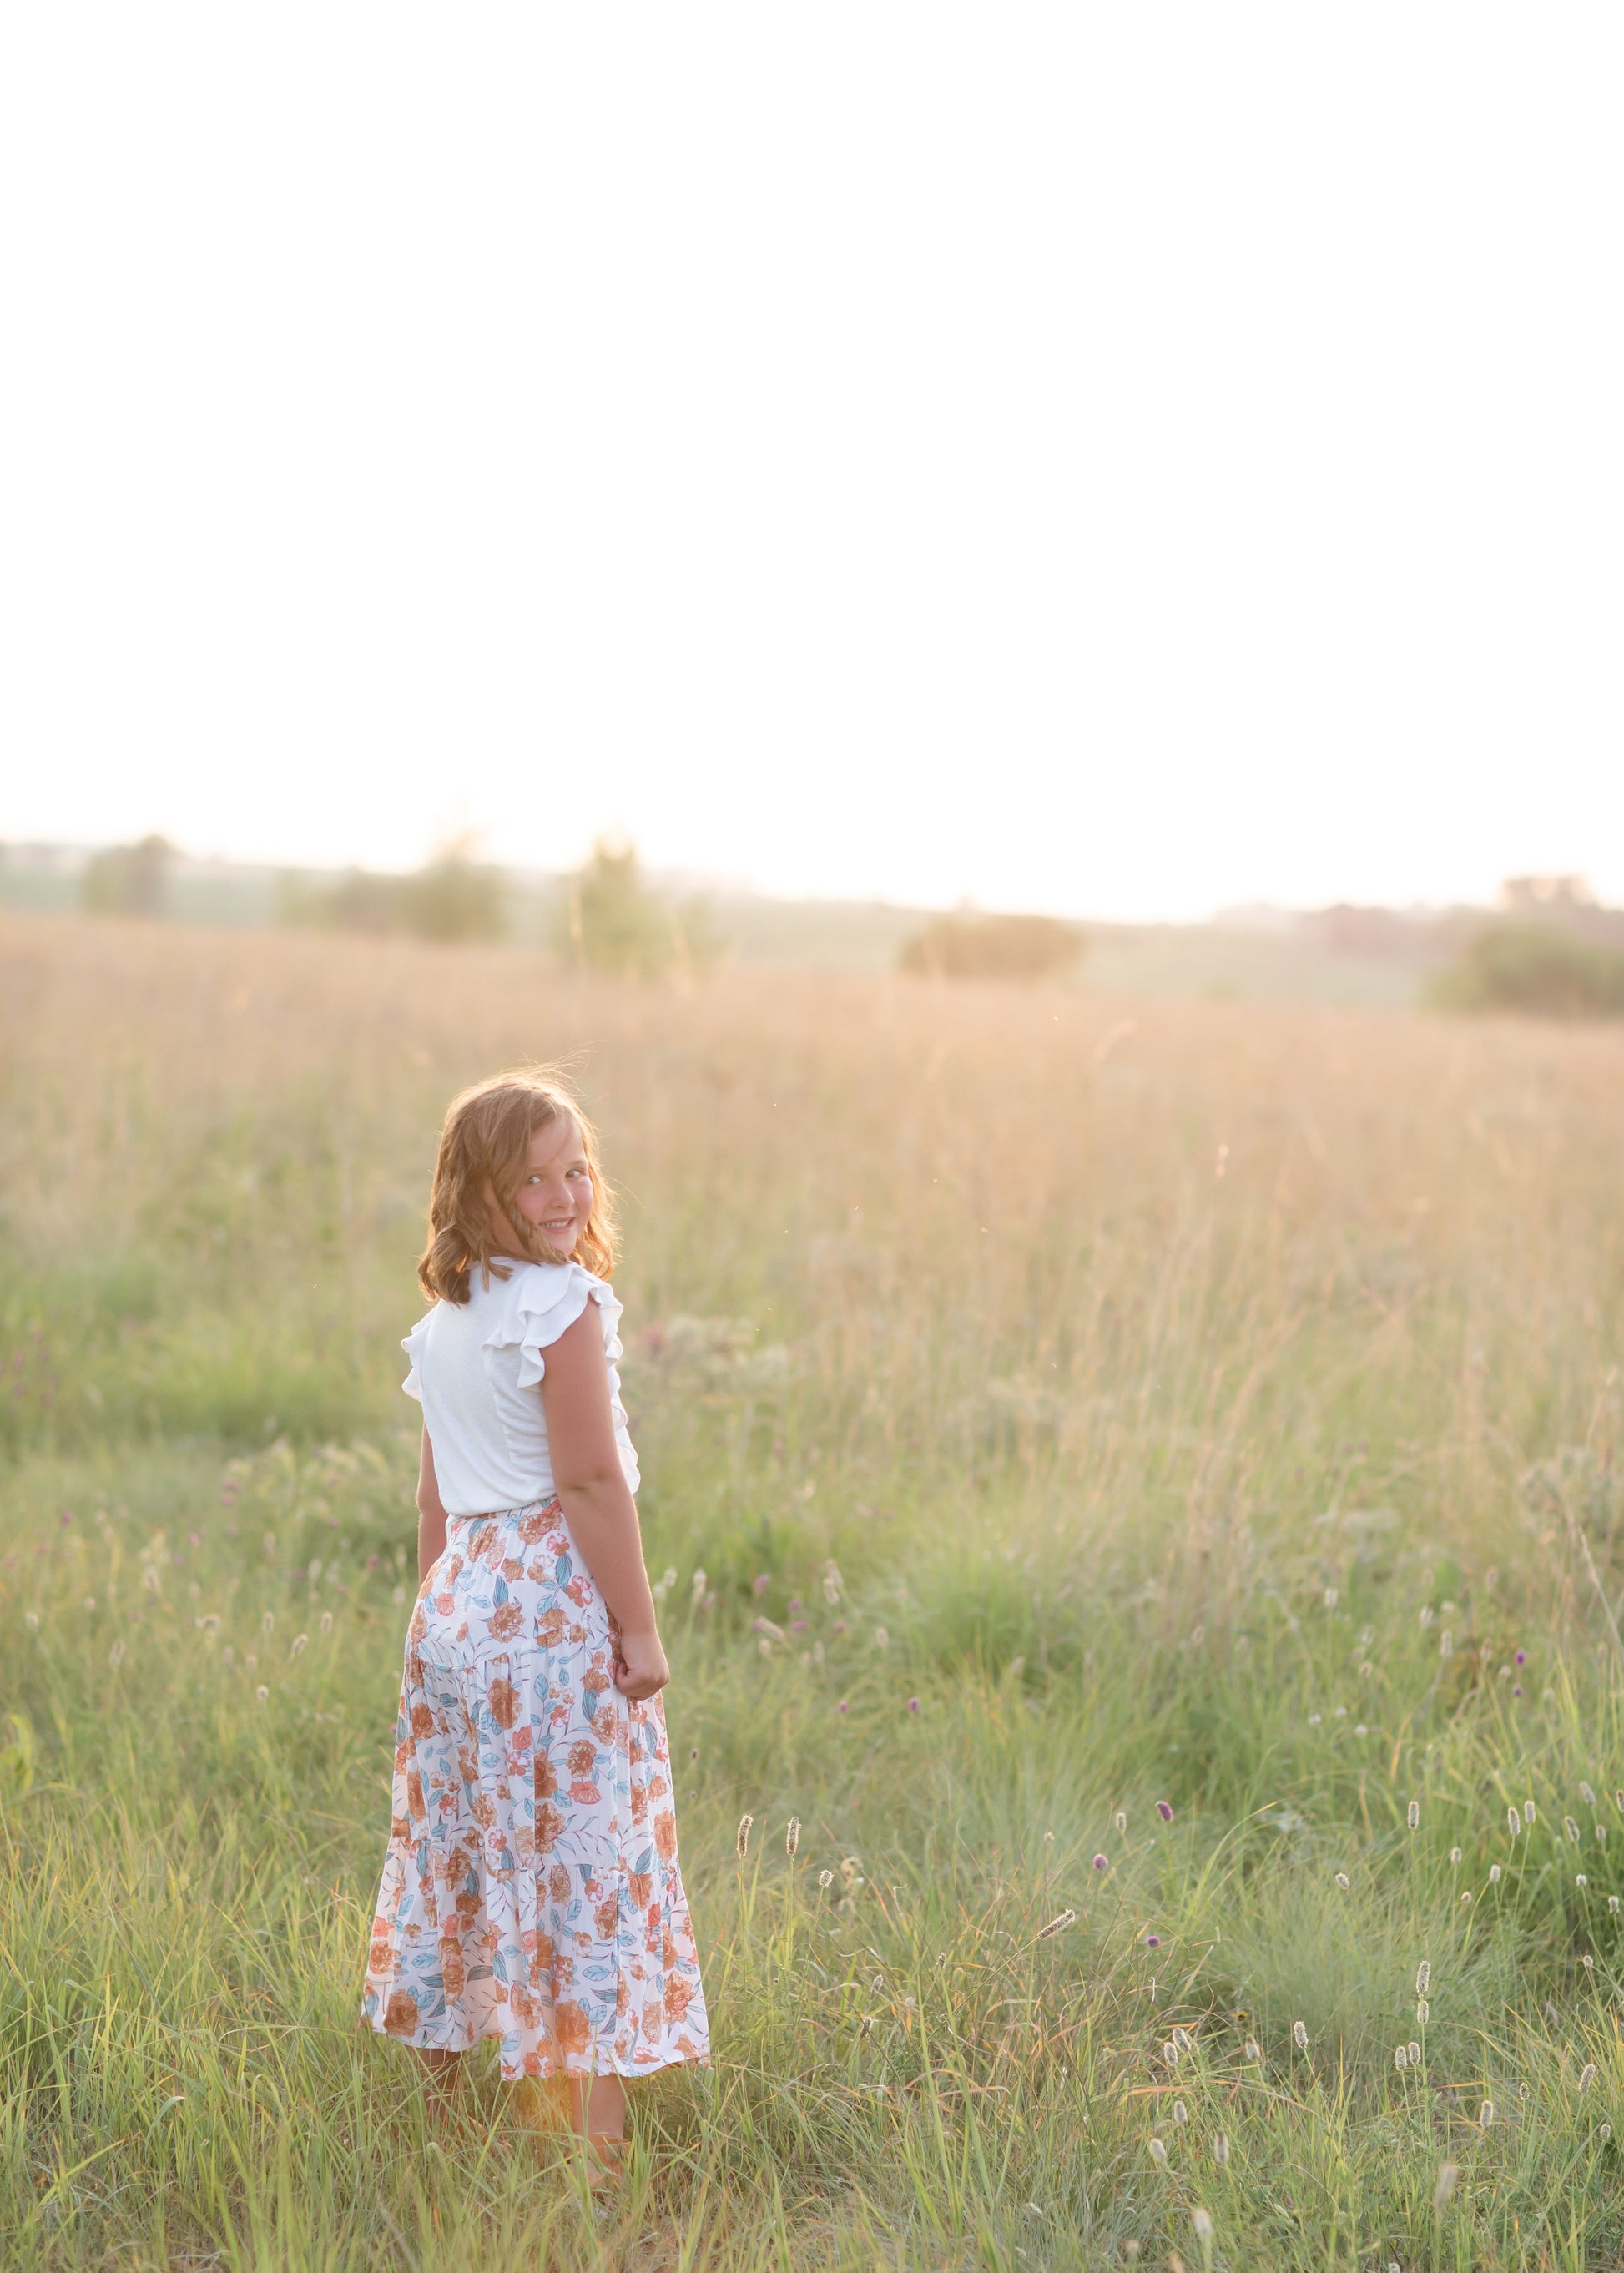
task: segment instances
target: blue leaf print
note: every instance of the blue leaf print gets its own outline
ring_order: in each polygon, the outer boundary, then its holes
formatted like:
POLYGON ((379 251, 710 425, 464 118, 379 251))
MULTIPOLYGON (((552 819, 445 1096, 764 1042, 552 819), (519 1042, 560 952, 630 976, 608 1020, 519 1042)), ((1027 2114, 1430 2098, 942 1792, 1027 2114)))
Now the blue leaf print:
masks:
POLYGON ((595 1716, 598 1707, 599 1692, 588 1688, 583 1688, 582 1694, 583 1706, 586 1718, 590 1721, 595 1716))
POLYGON ((504 1579, 499 1573, 494 1579, 492 1589, 492 1599, 495 1605, 500 1607, 505 1604, 509 1597, 509 1590, 504 1579))
POLYGON ((567 1552, 560 1557, 555 1565, 555 1579, 560 1587, 567 1586, 573 1575, 573 1562, 567 1552))
POLYGON ((654 1854, 653 1846, 650 1845, 643 1851, 633 1866, 633 1874, 640 1876, 648 1874, 651 1872, 654 1854))

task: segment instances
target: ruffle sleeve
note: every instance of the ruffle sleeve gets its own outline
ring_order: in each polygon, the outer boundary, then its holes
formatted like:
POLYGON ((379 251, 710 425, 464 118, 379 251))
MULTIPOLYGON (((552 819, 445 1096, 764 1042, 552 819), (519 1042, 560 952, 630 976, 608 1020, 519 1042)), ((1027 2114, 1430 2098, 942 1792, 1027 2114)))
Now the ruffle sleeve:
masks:
POLYGON ((430 1324, 433 1315, 432 1311, 422 1318, 402 1340, 402 1346, 410 1361, 410 1369, 402 1386, 402 1392, 421 1404, 423 1400, 420 1376, 420 1369, 430 1324))
POLYGON ((515 1271, 497 1322, 482 1347, 488 1348, 518 1347, 522 1354, 516 1384, 523 1390, 538 1385, 545 1376, 543 1353, 580 1318, 590 1301, 597 1304, 608 1362, 613 1367, 623 1354, 616 1329, 622 1309, 609 1287, 579 1264, 573 1262, 560 1264, 526 1264, 515 1271))

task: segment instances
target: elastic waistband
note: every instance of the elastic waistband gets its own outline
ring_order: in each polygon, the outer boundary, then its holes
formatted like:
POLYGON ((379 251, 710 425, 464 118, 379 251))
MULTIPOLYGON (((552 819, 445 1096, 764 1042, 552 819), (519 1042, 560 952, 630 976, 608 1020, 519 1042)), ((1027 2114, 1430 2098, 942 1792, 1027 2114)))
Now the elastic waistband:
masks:
POLYGON ((499 1523, 517 1520, 537 1513, 562 1512, 561 1504, 555 1494, 547 1497, 510 1509, 485 1512, 475 1514, 448 1514, 447 1518, 447 1527, 455 1524, 499 1523))

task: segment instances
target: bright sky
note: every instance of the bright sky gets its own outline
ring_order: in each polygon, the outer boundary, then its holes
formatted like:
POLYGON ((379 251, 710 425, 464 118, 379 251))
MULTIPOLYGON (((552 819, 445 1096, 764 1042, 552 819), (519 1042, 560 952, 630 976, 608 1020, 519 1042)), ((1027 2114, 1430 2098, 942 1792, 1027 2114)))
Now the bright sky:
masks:
POLYGON ((619 823, 650 860, 793 891, 1174 917, 1237 901, 1485 897, 1507 871, 1577 869, 1623 900, 1624 18, 1615 5, 965 0, 437 7, 340 0, 57 0, 9 10, 0 38, 0 836, 106 840, 157 827, 197 851, 405 866, 454 828, 476 827, 496 858, 558 867, 619 823))

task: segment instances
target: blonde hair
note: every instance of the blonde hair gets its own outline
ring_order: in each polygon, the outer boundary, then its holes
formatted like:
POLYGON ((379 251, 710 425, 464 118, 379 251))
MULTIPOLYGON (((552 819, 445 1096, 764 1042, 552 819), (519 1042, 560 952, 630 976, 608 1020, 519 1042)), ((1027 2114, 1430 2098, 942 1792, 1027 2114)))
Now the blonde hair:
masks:
POLYGON ((568 1117, 579 1129, 592 1184, 592 1206, 574 1255, 598 1276, 607 1276, 615 1263, 613 1197, 600 1171, 597 1132, 574 1098, 549 1068, 502 1072, 464 1091, 449 1105, 442 1128, 429 1204, 429 1241, 417 1268, 425 1295, 459 1304, 468 1302, 473 1266, 506 1279, 509 1272, 492 1258, 500 1252, 543 1262, 553 1260, 514 1205, 536 1132, 568 1117), (512 1229, 512 1238, 495 1245, 487 1203, 492 1195, 512 1229))

